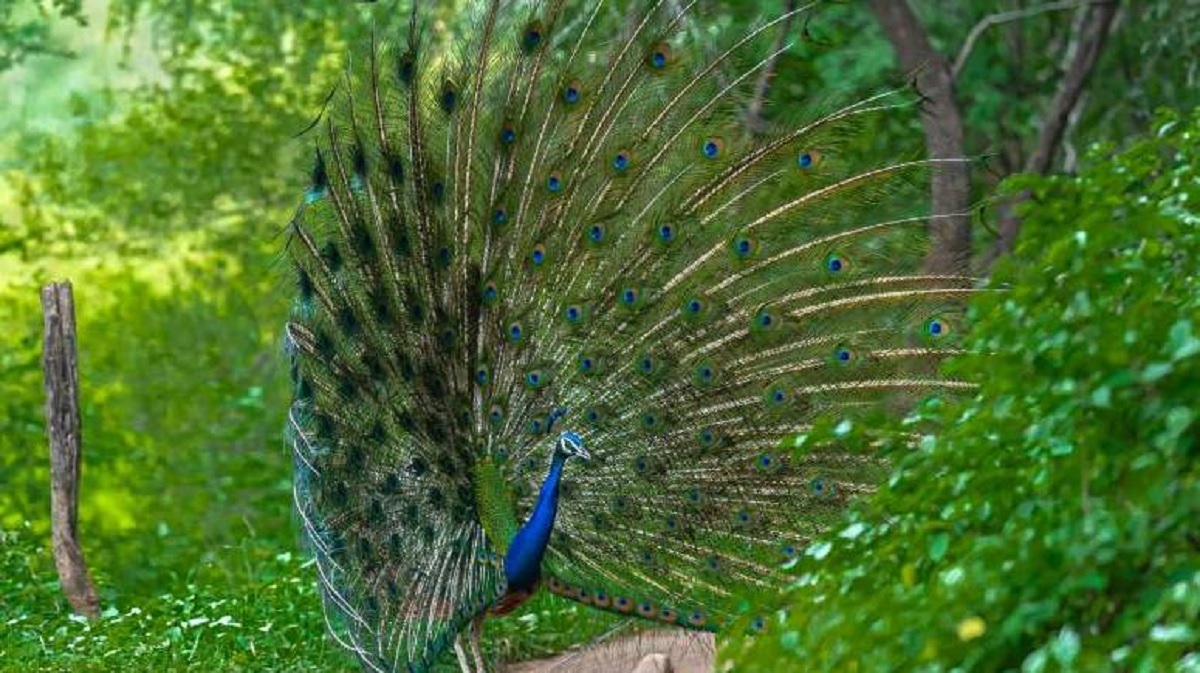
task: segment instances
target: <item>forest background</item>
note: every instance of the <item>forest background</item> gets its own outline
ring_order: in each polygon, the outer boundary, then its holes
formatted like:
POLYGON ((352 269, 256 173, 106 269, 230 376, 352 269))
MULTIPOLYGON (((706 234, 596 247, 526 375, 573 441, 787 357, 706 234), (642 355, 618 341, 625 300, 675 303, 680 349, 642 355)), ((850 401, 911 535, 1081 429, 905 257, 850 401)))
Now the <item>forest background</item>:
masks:
MULTIPOLYGON (((770 637, 733 640, 724 650, 744 671, 801 654, 815 666, 995 666, 1135 668, 1147 661, 1200 670, 1200 541, 1186 523, 1200 515, 1195 438, 1199 303, 1196 164, 1200 158, 1200 1, 1090 2, 874 0, 832 4, 785 27, 791 46, 747 109, 747 130, 831 93, 865 95, 914 80, 929 102, 924 115, 890 116, 854 140, 853 150, 885 156, 958 153, 979 158, 966 173, 933 188, 933 208, 948 213, 973 205, 977 213, 943 231, 930 266, 964 265, 1013 291, 973 306, 974 350, 1007 353, 985 363, 968 357, 956 364, 963 376, 988 380, 978 397, 959 406, 928 403, 911 420, 927 435, 917 451, 900 448, 891 480, 801 562, 815 565, 792 590, 797 609, 779 615, 770 637)), ((291 465, 280 436, 289 392, 279 340, 290 291, 280 267, 281 232, 306 186, 307 147, 293 137, 315 117, 348 48, 368 35, 372 6, 345 2, 248 3, 147 0, 0 0, 0 557, 0 668, 353 669, 353 663, 325 640, 320 608, 291 513, 291 465), (48 467, 42 406, 40 285, 63 277, 74 281, 78 307, 85 460, 80 514, 84 551, 101 590, 102 619, 94 624, 70 616, 49 558, 48 467)), ((491 628, 491 650, 509 660, 545 654, 594 637, 612 622, 585 620, 581 609, 546 597, 491 628)), ((702 0, 692 30, 700 40, 743 33, 757 20, 795 6, 786 1, 702 0)), ((437 40, 454 40, 459 0, 423 7, 437 40)), ((627 0, 600 15, 616 29, 627 0)), ((832 425, 826 430, 848 440, 861 429, 832 425)))

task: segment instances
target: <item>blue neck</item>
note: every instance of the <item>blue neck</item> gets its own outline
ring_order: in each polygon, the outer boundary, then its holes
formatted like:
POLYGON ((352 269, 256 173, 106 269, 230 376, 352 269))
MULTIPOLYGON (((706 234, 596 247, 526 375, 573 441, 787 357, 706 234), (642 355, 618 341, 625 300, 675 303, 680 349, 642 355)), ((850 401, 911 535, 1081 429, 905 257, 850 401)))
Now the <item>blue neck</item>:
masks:
POLYGON ((559 485, 566 456, 555 450, 549 471, 542 485, 537 503, 527 522, 519 529, 511 542, 504 560, 504 567, 509 591, 532 589, 539 579, 541 563, 552 531, 557 512, 559 492, 559 485))

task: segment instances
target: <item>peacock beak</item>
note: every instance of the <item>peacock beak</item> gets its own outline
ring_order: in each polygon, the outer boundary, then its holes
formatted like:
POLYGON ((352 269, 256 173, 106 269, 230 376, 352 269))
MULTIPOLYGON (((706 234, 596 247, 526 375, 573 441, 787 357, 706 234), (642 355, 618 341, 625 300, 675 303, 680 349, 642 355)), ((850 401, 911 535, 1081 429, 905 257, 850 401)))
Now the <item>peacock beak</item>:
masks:
POLYGON ((591 456, 587 449, 580 445, 576 450, 576 455, 586 461, 591 461, 591 456))

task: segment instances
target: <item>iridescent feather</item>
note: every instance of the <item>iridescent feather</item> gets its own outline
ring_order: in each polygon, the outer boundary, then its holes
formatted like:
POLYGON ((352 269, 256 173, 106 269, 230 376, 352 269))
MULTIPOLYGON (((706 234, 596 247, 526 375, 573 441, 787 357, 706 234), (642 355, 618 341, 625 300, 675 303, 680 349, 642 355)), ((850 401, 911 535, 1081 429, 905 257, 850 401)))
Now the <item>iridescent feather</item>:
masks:
POLYGON ((703 20, 692 2, 648 1, 630 14, 618 36, 599 33, 602 2, 477 2, 453 45, 434 44, 415 12, 406 29, 354 53, 322 119, 307 137, 316 145, 310 186, 291 226, 287 251, 297 274, 297 299, 286 332, 295 389, 288 430, 296 461, 296 505, 314 555, 333 635, 371 670, 426 670, 448 652, 458 634, 480 615, 507 611, 539 587, 595 608, 692 629, 719 630, 743 611, 746 597, 767 596, 786 581, 783 565, 837 518, 849 498, 873 489, 885 467, 868 453, 823 451, 799 457, 777 449, 780 438, 803 431, 821 414, 850 415, 963 385, 939 376, 937 364, 953 349, 957 307, 973 287, 972 278, 920 272, 927 217, 894 207, 915 194, 937 162, 848 156, 845 150, 869 118, 913 112, 914 97, 900 90, 845 104, 813 103, 801 117, 776 117, 767 133, 749 134, 741 114, 754 83, 775 55, 768 49, 781 25, 810 7, 759 24, 707 58, 687 40, 689 24, 703 20))

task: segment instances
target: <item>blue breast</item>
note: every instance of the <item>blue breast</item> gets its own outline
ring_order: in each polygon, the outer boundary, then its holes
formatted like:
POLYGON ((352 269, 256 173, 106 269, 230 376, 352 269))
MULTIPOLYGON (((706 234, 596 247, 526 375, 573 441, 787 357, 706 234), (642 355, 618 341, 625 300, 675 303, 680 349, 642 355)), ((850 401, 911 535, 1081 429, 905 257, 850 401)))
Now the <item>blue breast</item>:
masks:
POLYGON ((541 563, 553 528, 558 506, 559 487, 565 456, 555 452, 550 469, 542 485, 537 503, 529 519, 517 532, 510 544, 504 560, 504 568, 510 592, 520 590, 532 590, 540 577, 541 563))

